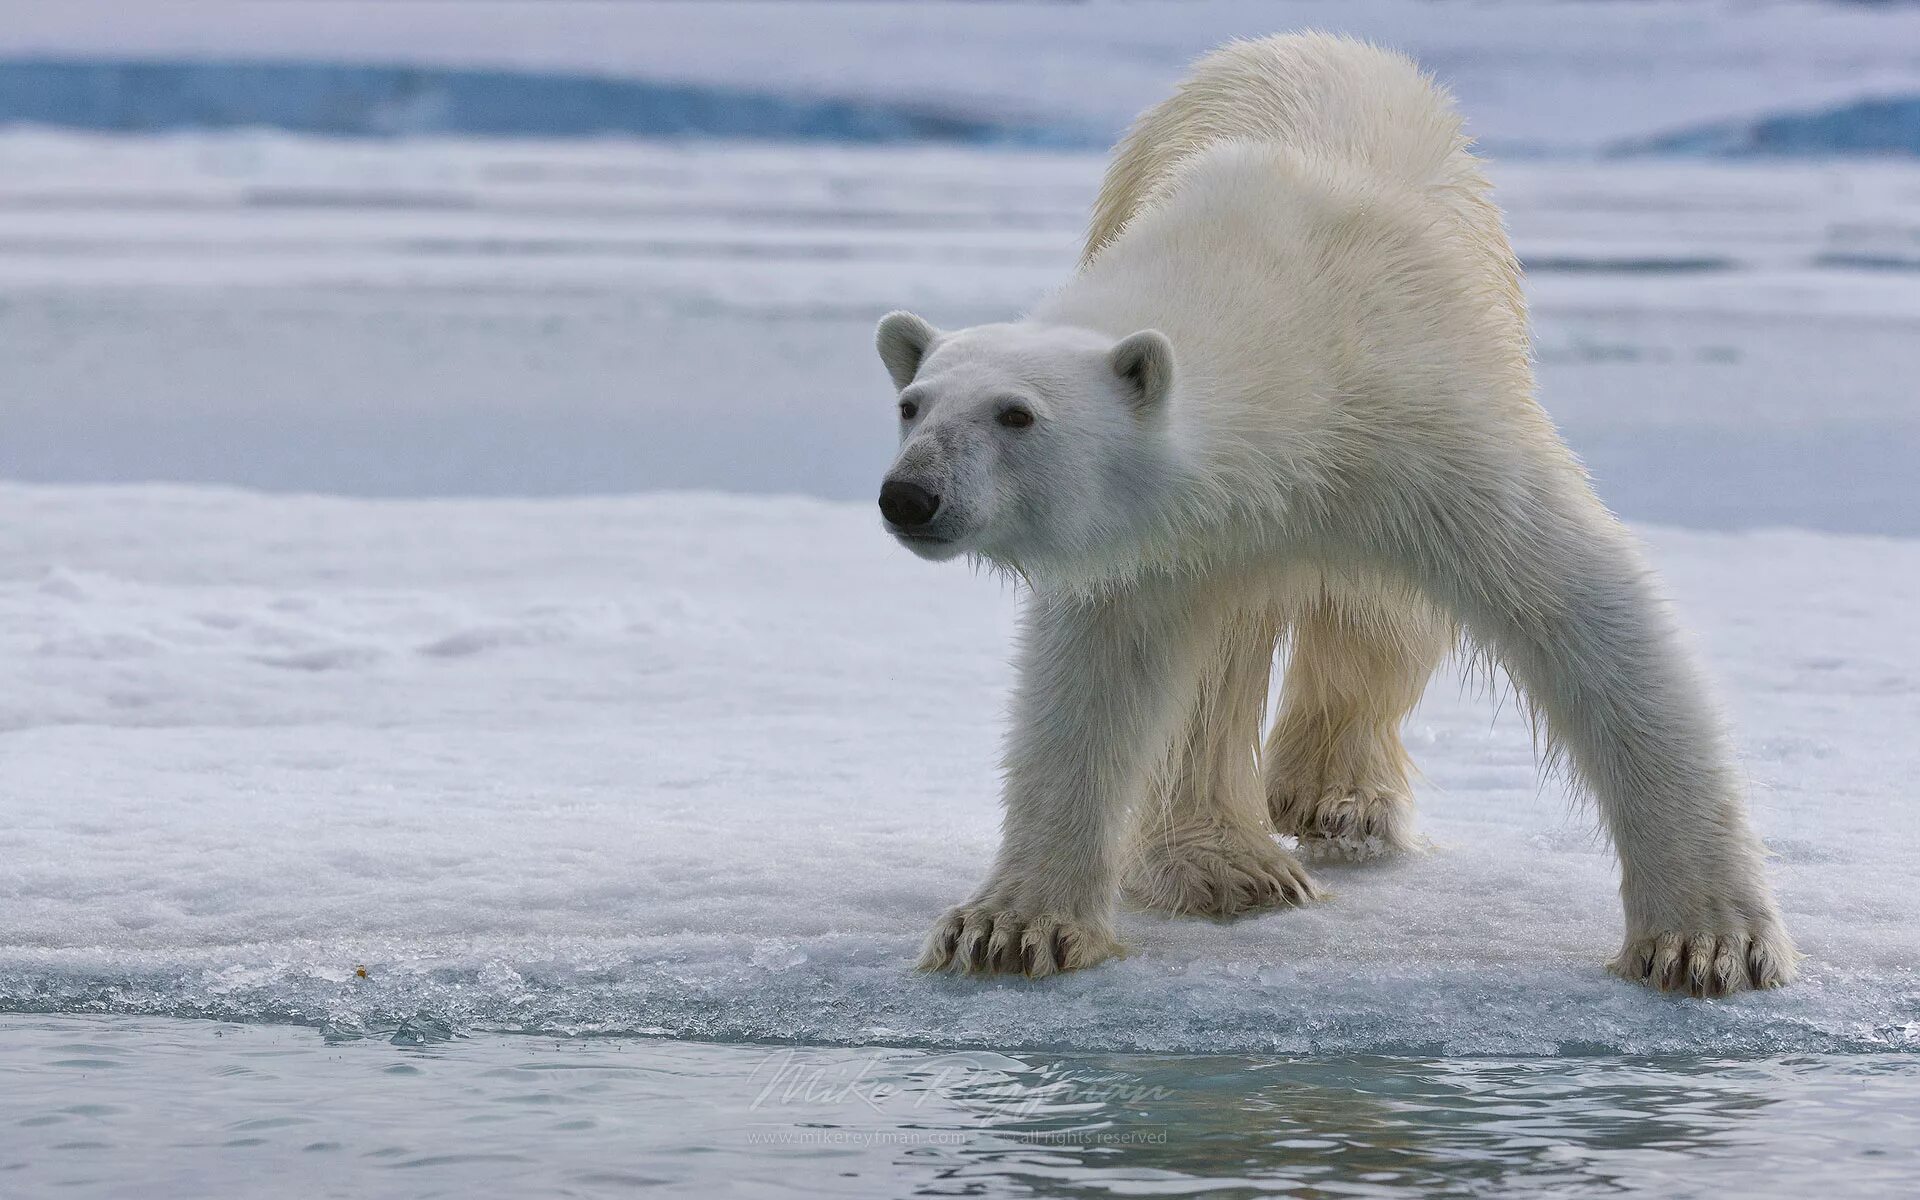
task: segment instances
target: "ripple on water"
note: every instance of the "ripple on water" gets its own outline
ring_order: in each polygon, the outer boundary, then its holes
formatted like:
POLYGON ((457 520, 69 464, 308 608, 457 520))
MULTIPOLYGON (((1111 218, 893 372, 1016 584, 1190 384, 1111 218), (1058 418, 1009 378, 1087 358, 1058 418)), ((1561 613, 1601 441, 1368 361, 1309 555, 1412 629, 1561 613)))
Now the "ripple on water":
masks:
POLYGON ((1476 1058, 1074 1055, 712 1044, 639 1039, 477 1034, 428 1046, 398 1047, 377 1039, 333 1043, 311 1029, 143 1018, 0 1016, 0 1125, 16 1131, 6 1142, 7 1193, 36 1194, 60 1180, 71 1196, 202 1197, 325 1157, 327 1177, 343 1194, 376 1198, 429 1192, 604 1195, 645 1186, 666 1194, 709 1195, 723 1188, 855 1198, 937 1190, 983 1194, 1263 1192, 1356 1196, 1681 1194, 1712 1189, 1758 1196, 1890 1192, 1920 1169, 1920 1054, 1898 1053, 1750 1058, 1476 1058), (113 1032, 119 1070, 101 1075, 74 1064, 72 1037, 113 1032), (278 1059, 273 1074, 227 1070, 270 1049, 278 1059), (82 1162, 92 1180, 71 1179, 82 1162))

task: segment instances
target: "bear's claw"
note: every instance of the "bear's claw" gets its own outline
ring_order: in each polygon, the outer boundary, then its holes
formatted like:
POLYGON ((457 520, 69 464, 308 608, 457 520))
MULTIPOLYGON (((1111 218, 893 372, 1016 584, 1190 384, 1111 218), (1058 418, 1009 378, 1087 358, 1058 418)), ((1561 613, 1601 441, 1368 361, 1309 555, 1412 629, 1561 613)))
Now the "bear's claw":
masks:
POLYGON ((936 972, 951 970, 966 974, 1020 974, 1034 979, 1090 966, 1125 952, 1106 927, 1094 923, 1044 914, 1033 915, 1002 909, 962 906, 945 913, 930 932, 917 966, 919 970, 936 972))
POLYGON ((1697 998, 1720 997, 1746 990, 1765 990, 1792 982, 1799 956, 1782 931, 1728 934, 1663 932, 1630 937, 1608 968, 1621 977, 1665 991, 1684 992, 1697 998))

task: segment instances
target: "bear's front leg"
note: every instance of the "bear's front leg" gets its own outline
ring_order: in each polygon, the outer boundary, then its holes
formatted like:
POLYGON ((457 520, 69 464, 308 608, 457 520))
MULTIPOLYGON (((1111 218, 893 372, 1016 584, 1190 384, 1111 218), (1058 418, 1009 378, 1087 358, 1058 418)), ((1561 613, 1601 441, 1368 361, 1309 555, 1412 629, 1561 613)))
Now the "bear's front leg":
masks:
POLYGON ((1488 505, 1477 494, 1419 506, 1421 534, 1410 537, 1402 561, 1428 574, 1434 595, 1454 604, 1456 613, 1520 685, 1596 801, 1621 863, 1626 938, 1610 967, 1625 978, 1661 989, 1709 997, 1791 982, 1798 957, 1763 873, 1764 848, 1753 831, 1724 730, 1669 609, 1631 539, 1570 470, 1555 487, 1539 486, 1526 505, 1488 505))
POLYGON ((1036 594, 1023 614, 1017 684, 1005 766, 1003 838, 991 875, 967 902, 952 909, 934 926, 919 963, 922 969, 1038 976, 1089 966, 1122 952, 1112 927, 1124 818, 1170 743, 1172 718, 1184 710, 1197 673, 1194 649, 1205 633, 1181 586, 1149 580, 1117 596, 1090 599, 1058 594, 1036 594))

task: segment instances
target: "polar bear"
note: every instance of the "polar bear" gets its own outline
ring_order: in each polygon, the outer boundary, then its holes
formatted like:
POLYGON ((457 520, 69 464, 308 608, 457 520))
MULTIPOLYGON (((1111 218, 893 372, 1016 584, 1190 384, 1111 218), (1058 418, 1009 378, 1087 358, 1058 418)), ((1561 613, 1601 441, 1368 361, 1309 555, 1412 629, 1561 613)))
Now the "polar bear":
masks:
POLYGON ((1662 989, 1717 995, 1789 982, 1797 959, 1767 885, 1724 732, 1648 566, 1535 401, 1519 269, 1449 97, 1407 59, 1353 40, 1307 34, 1231 44, 1202 60, 1173 96, 1138 119, 1108 169, 1077 274, 1024 320, 945 332, 903 311, 879 323, 877 350, 898 391, 900 445, 878 497, 888 531, 923 559, 971 558, 1027 583, 1005 776, 1003 842, 985 883, 933 927, 921 967, 1044 976, 1120 954, 1112 920, 1117 892, 1150 909, 1225 917, 1316 899, 1316 886, 1276 832, 1314 853, 1365 857, 1414 847, 1407 758, 1397 728, 1458 639, 1518 683, 1547 745, 1594 797, 1621 864, 1626 933, 1612 970, 1662 989), (1280 715, 1260 747, 1270 669, 1282 641, 1290 647, 1280 715))

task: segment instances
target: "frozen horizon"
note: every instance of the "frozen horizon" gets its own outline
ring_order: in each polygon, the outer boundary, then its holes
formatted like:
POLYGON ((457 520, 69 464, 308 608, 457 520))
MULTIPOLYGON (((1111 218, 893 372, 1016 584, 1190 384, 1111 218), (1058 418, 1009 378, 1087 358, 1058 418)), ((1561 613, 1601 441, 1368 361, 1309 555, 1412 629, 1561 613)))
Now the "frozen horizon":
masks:
POLYGON ((608 132, 891 141, 925 139, 1102 147, 1181 76, 1188 62, 1224 40, 1311 28, 1348 33, 1410 53, 1458 95, 1474 136, 1501 156, 1591 154, 1622 147, 1702 154, 1920 151, 1920 11, 1841 3, 1484 3, 1466 6, 1419 0, 1212 0, 1175 4, 600 3, 593 0, 307 0, 185 0, 160 6, 119 0, 73 0, 60 6, 13 2, 0 23, 0 119, 134 130, 241 124, 359 134, 608 132))
MULTIPOLYGON (((126 136, 16 131, 0 134, 0 343, 12 348, 0 477, 39 482, 181 482, 291 491, 398 496, 579 495, 691 488, 870 498, 894 438, 886 380, 872 352, 872 322, 904 305, 947 327, 1016 316, 1069 275, 1102 156, 958 148, 416 139, 365 143, 258 132, 126 136)), ((1920 165, 1907 163, 1493 162, 1491 167, 1528 275, 1543 404, 1596 475, 1602 496, 1630 519, 1703 528, 1792 527, 1908 535, 1920 532, 1909 484, 1920 432, 1909 384, 1920 368, 1920 165)))

